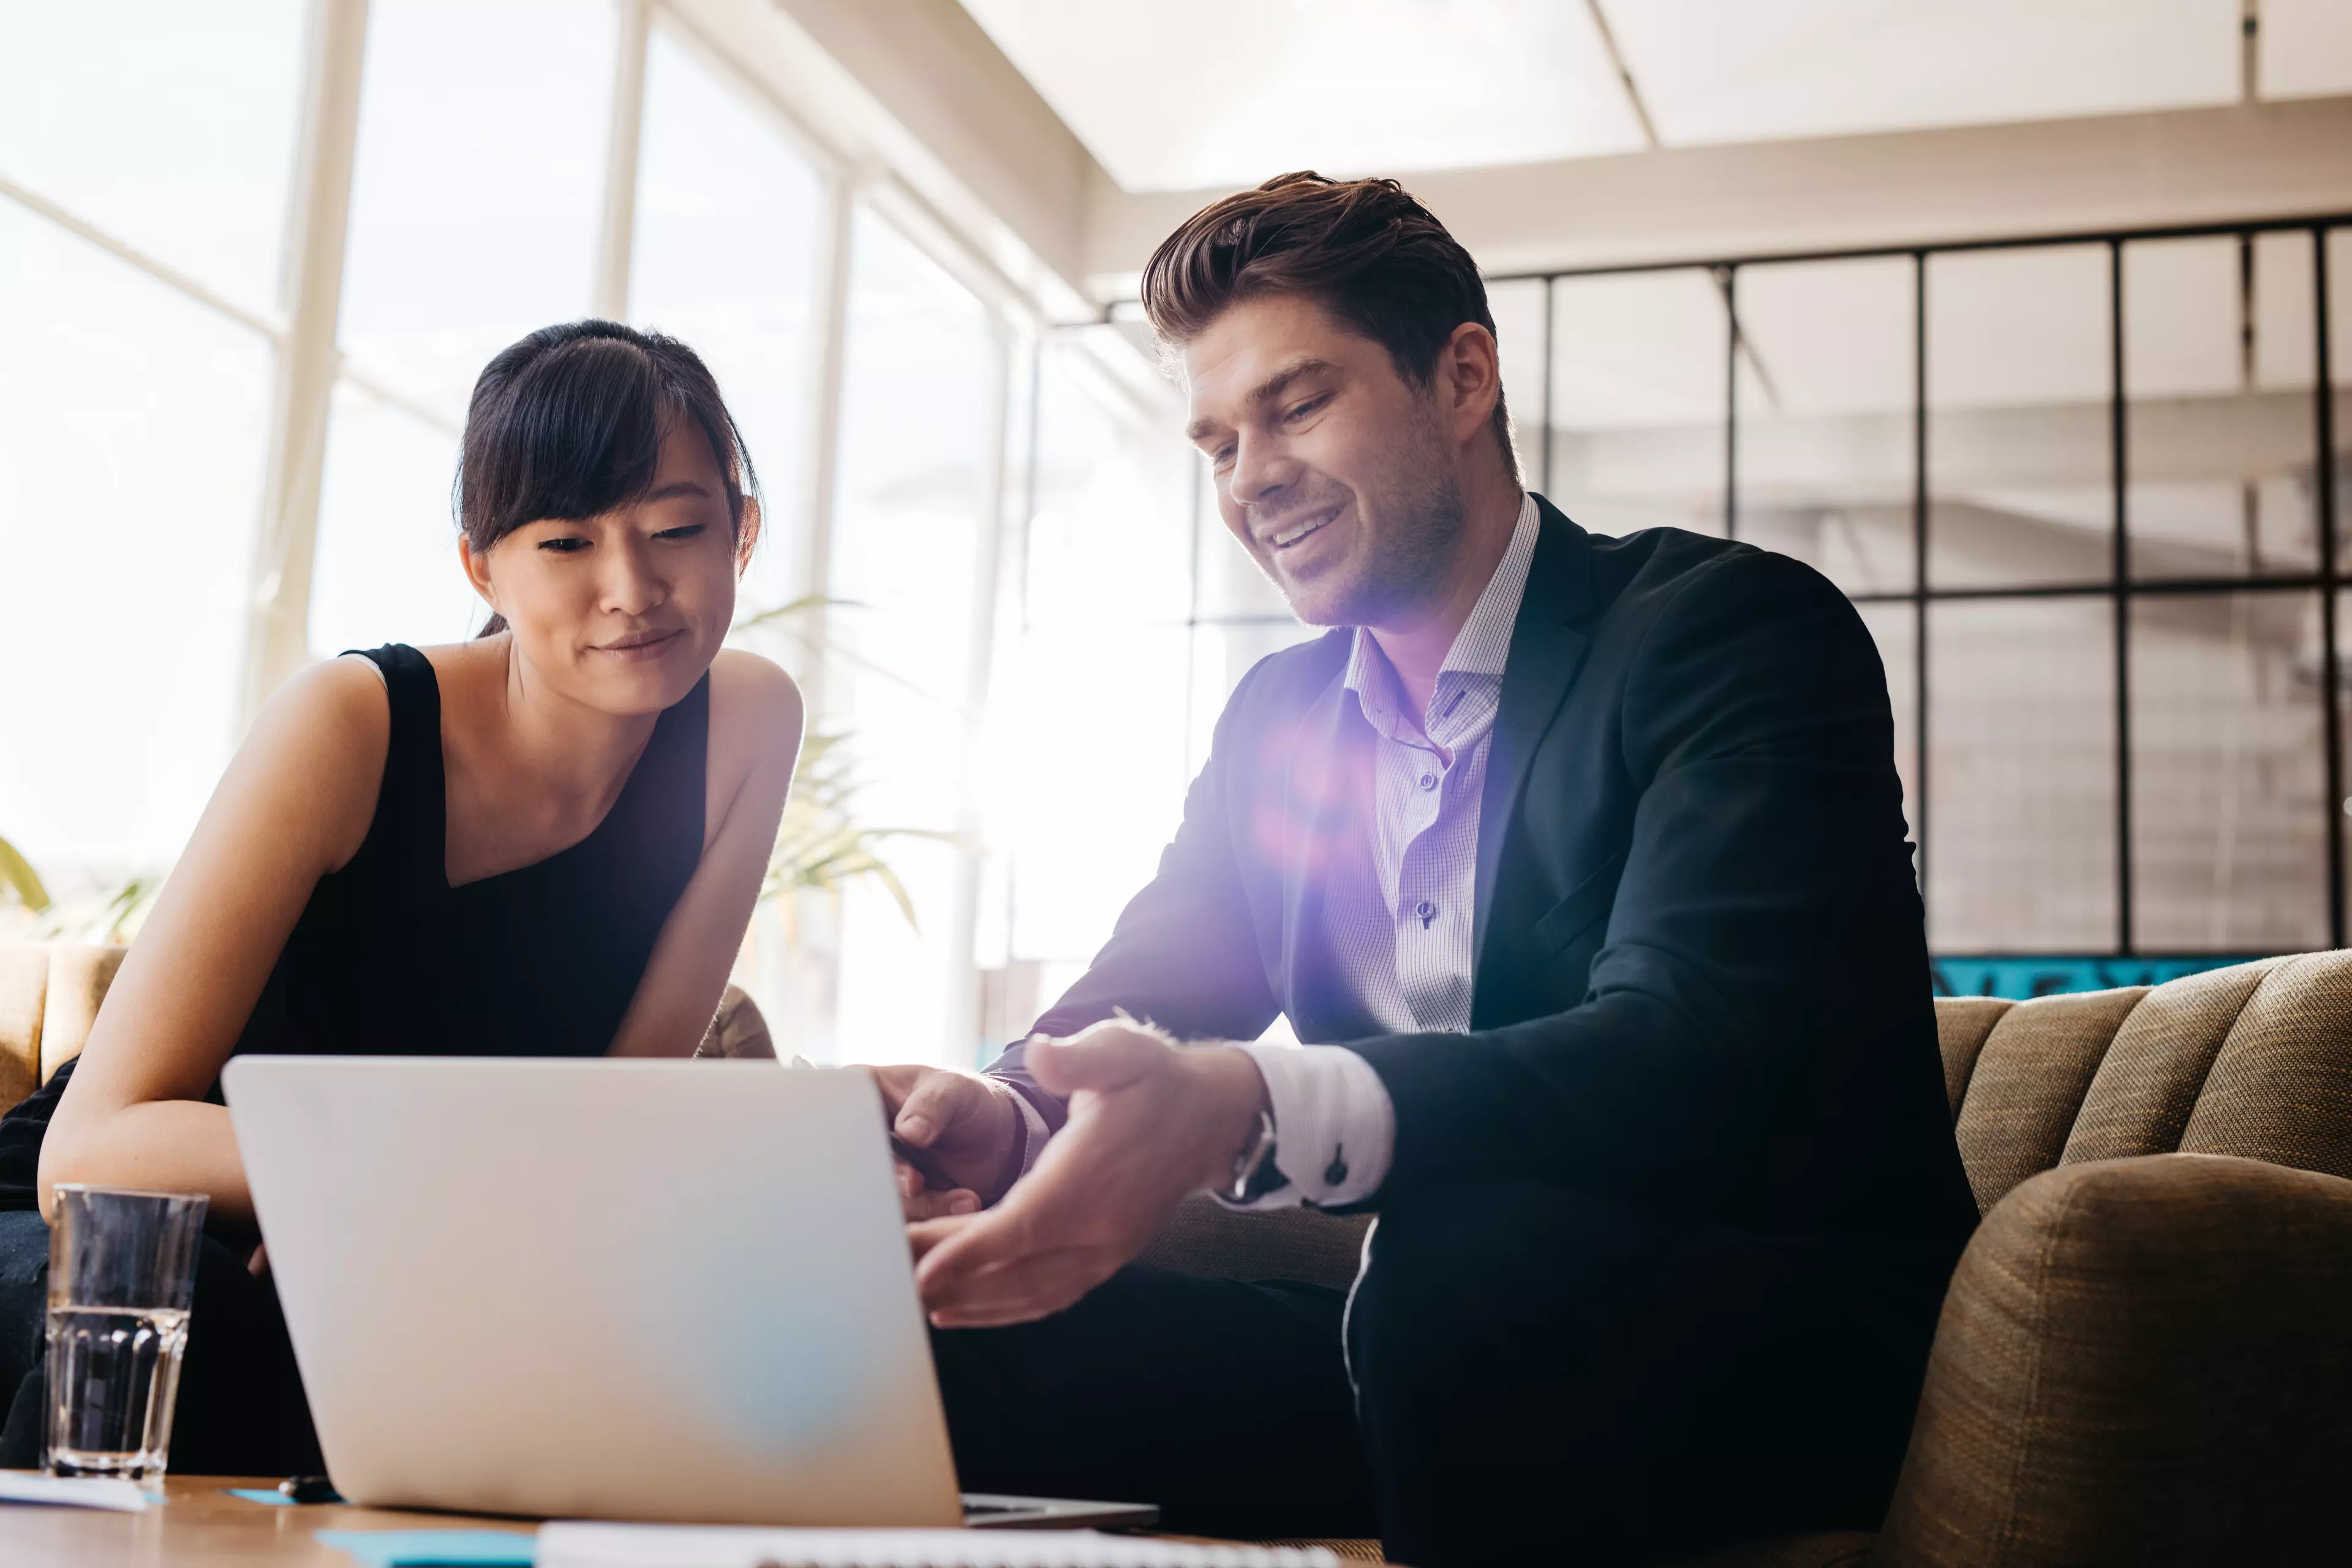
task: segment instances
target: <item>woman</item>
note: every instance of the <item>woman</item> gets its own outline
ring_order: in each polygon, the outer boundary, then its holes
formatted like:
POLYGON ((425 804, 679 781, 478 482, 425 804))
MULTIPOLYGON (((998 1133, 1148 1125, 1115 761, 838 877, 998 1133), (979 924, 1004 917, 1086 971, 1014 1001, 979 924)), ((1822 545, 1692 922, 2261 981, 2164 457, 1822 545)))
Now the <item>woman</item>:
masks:
POLYGON ((96 1018, 82 1056, 0 1123, 0 1377, 12 1393, 0 1464, 27 1464, 39 1439, 45 1224, 57 1182, 87 1182, 206 1193, 211 1200, 171 1459, 183 1472, 284 1473, 318 1469, 317 1447, 257 1240, 252 1200, 216 1080, 236 1052, 685 1057, 712 1019, 767 863, 802 732, 802 701, 790 678, 765 659, 721 647, 760 520, 751 466, 712 377, 678 342, 593 320, 537 331, 494 358, 475 387, 464 438, 458 490, 460 565, 494 614, 476 641, 420 650, 398 644, 320 664, 274 695, 229 767, 96 1018))

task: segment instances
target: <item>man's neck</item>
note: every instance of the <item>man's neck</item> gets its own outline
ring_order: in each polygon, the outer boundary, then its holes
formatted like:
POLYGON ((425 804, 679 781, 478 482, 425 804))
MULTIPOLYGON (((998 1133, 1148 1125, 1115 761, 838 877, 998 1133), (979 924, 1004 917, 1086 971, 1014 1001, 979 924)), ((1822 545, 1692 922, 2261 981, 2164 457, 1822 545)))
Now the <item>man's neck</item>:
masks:
POLYGON ((1426 712, 1445 658, 1509 547, 1524 500, 1524 491, 1513 484, 1491 490, 1465 505, 1465 544, 1441 595, 1426 600, 1395 624, 1366 627, 1397 675, 1408 714, 1418 725, 1426 712))

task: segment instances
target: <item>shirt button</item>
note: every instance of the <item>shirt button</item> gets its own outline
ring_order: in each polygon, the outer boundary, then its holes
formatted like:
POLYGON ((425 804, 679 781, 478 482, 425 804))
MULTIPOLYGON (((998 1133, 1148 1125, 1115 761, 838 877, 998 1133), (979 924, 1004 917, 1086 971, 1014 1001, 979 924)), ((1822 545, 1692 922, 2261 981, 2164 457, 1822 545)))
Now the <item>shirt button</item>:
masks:
POLYGON ((1436 786, 1438 782, 1437 776, 1433 773, 1423 773, 1418 780, 1419 787, 1424 791, 1433 790, 1436 786))
POLYGON ((1415 905, 1413 912, 1423 922, 1424 929, 1428 928, 1436 911, 1433 902, 1423 899, 1415 905))

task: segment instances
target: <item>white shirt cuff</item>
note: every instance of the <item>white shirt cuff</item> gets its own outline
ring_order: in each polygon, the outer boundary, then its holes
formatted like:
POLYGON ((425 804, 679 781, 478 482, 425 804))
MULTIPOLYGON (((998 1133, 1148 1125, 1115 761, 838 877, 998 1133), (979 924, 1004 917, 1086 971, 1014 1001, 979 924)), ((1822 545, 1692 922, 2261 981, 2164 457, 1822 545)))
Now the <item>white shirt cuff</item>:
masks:
POLYGON ((1379 1074, 1362 1056, 1343 1047, 1262 1042, 1241 1044, 1257 1065, 1267 1087, 1276 1136, 1276 1163, 1289 1184, 1246 1207, 1270 1209, 1308 1205, 1333 1208, 1360 1201, 1382 1184, 1391 1162, 1395 1131, 1392 1101, 1379 1074))

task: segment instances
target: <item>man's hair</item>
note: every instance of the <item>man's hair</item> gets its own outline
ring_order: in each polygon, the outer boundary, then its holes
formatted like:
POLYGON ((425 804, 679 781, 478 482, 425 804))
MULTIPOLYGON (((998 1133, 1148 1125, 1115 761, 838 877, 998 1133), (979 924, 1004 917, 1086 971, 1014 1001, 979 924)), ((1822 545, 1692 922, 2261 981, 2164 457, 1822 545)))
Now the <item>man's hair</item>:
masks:
MULTIPOLYGON (((1335 181, 1311 172, 1288 173, 1202 208, 1161 243, 1144 269, 1141 291, 1146 316, 1162 342, 1177 348, 1197 336, 1230 306, 1251 299, 1286 293, 1312 298, 1348 325, 1385 347, 1400 375, 1417 389, 1430 385, 1442 350, 1460 325, 1472 321, 1496 332, 1481 275, 1472 258, 1430 211, 1391 178, 1335 181)), ((1507 413, 1499 389, 1491 426, 1507 466, 1517 469, 1507 413)))

